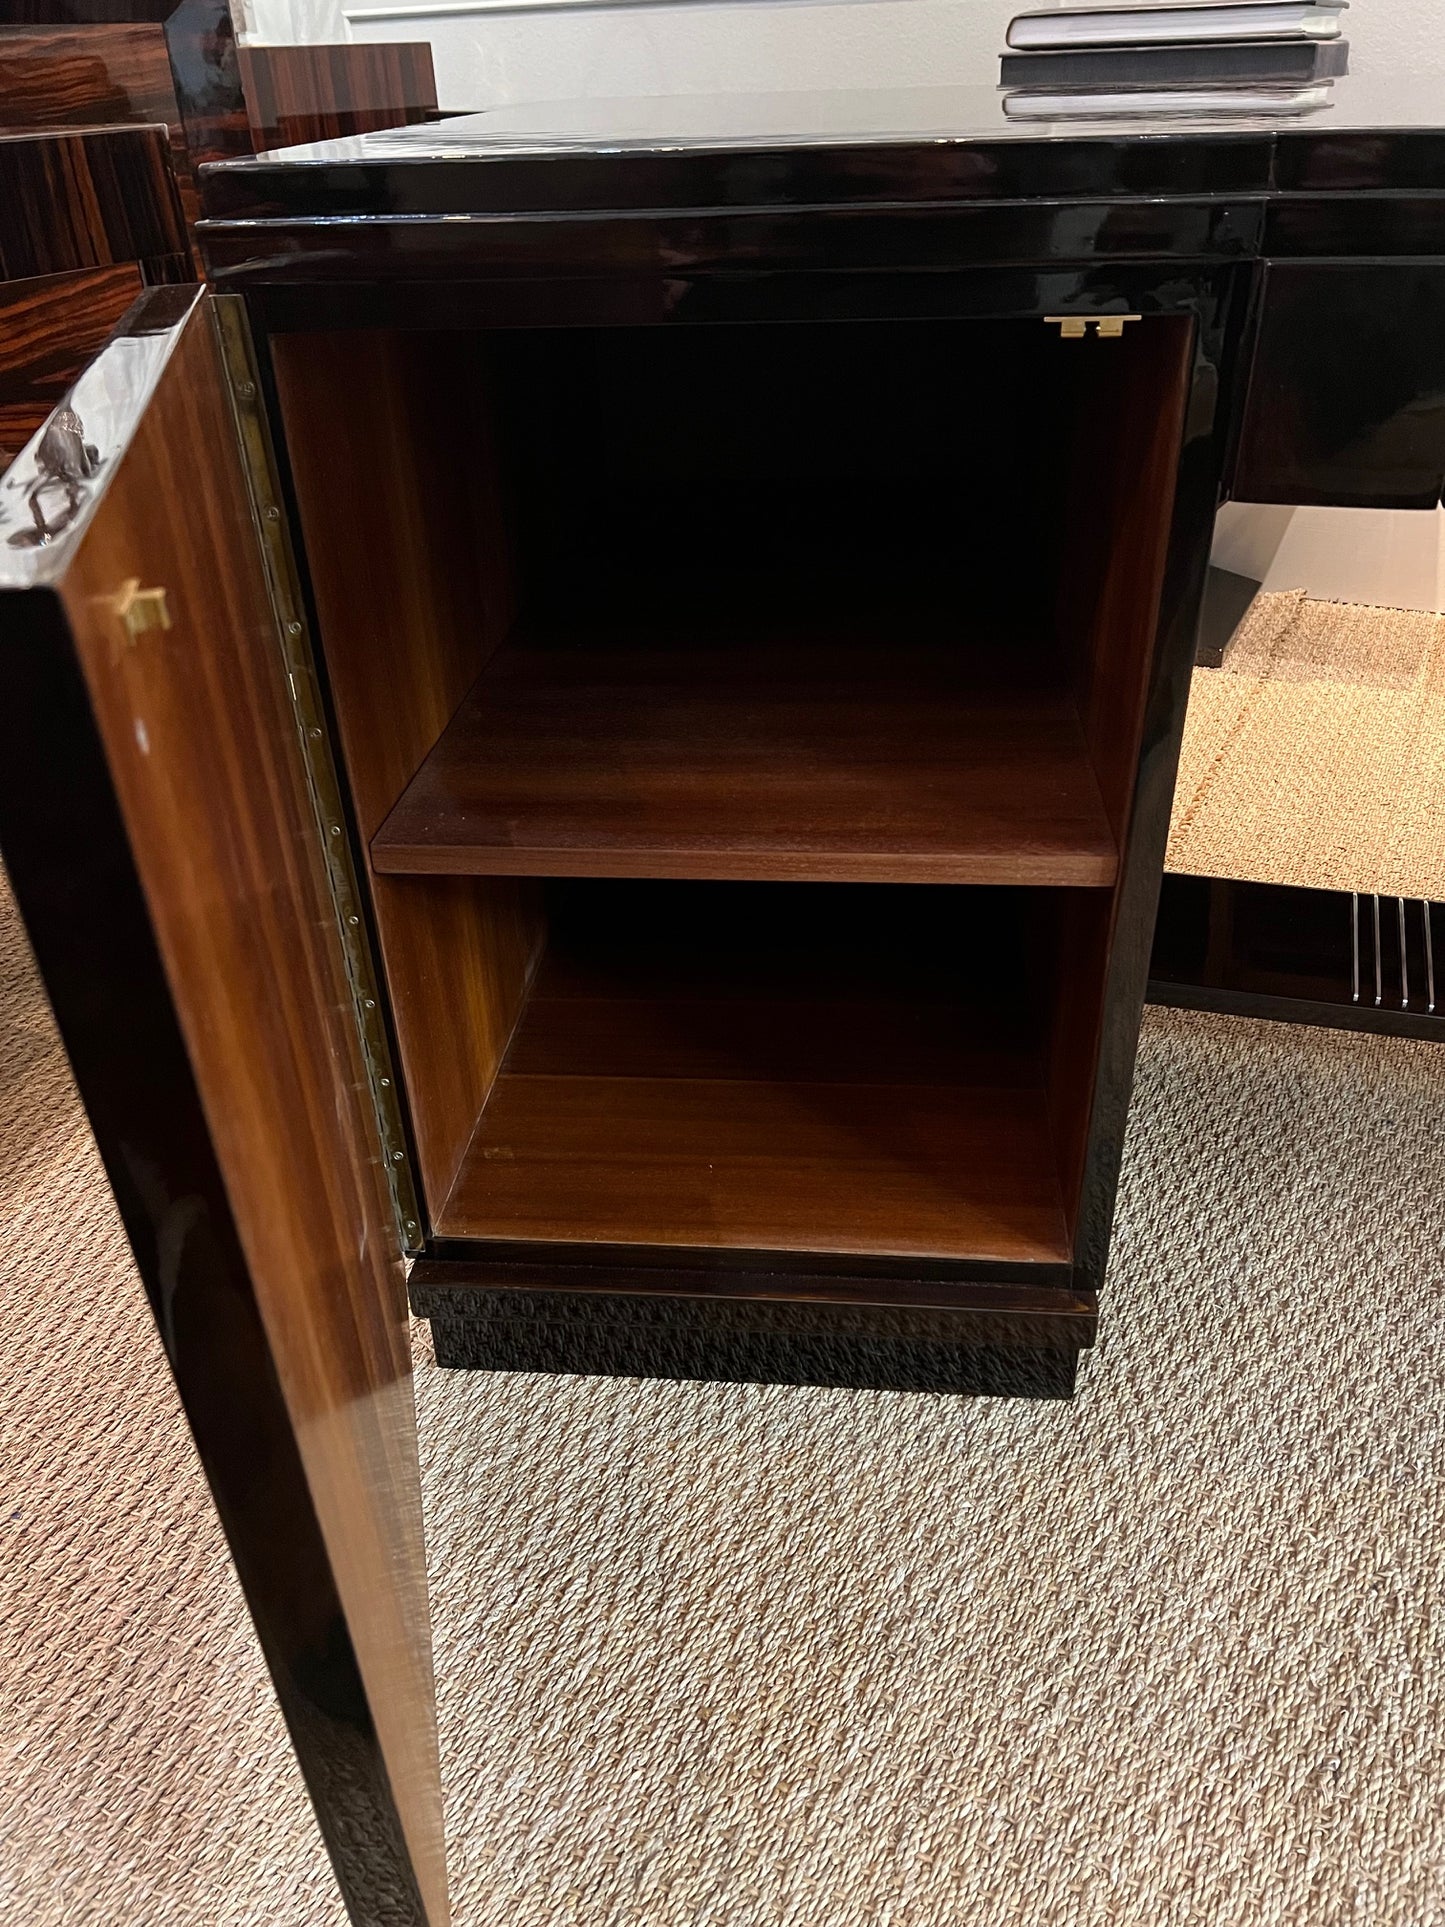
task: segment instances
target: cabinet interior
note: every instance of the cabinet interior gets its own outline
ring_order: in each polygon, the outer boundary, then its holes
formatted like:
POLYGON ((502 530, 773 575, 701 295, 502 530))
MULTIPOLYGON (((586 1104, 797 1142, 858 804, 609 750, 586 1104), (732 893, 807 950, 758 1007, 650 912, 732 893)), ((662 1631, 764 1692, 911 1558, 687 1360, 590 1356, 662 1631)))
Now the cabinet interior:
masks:
POLYGON ((495 331, 353 331, 275 336, 274 371, 339 741, 363 847, 431 1225, 444 1238, 1067 1263, 1079 1201, 1121 848, 1127 831, 1191 350, 1187 320, 1151 317, 1114 340, 1065 341, 1038 320, 495 331))

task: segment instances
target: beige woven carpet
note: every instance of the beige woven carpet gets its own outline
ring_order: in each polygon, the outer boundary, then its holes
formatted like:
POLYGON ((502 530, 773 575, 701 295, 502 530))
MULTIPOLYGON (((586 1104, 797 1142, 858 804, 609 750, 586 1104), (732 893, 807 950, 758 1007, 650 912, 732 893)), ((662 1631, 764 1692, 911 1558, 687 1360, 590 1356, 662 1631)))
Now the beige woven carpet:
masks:
POLYGON ((1219 670, 1195 669, 1175 801, 1167 866, 1175 871, 1445 900, 1445 619, 1426 614, 1308 600, 1300 593, 1259 596, 1219 670))
POLYGON ((6 1337, 0 1360, 0 1924, 22 1927, 339 1927, 344 1917, 183 1416, 2 875, 0 879, 0 1312, 6 1337))
MULTIPOLYGON (((1430 1046, 1157 1012, 1148 1020, 1104 1339, 1070 1408, 861 1393, 419 1373, 457 1927, 1264 1927, 1426 1927, 1445 1918, 1445 1673, 1441 1653, 1445 1446, 1445 1070, 1430 1046)), ((0 921, 5 1055, 4 1562, 0 1593, 0 1916, 3 1927, 337 1927, 339 1912, 146 1314, 12 922, 0 921)))
POLYGON ((1148 1019, 1104 1334, 1072 1406, 812 1390, 421 1373, 452 1866, 463 1927, 1105 1927, 1425 1926, 1445 1919, 1445 1060, 1430 1046, 1157 1011, 1148 1019))

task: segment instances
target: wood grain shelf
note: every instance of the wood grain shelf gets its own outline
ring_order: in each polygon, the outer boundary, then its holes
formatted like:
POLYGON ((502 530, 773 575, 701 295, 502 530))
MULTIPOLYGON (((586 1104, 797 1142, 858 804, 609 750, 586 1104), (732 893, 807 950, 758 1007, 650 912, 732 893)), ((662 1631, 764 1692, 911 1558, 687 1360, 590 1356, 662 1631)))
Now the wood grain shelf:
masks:
MULTIPOLYGON (((1011 981, 990 1001, 958 990, 967 969, 944 942, 921 967, 914 925, 894 951, 866 927, 852 952, 832 945, 827 909, 811 956, 792 939, 811 906, 784 888, 774 919, 763 913, 733 948, 680 917, 671 940, 661 918, 615 943, 569 948, 566 924, 558 931, 436 1228, 443 1237, 877 1254, 1066 1263, 1071 1253, 1044 1098, 1039 1018, 1011 981)), ((609 926, 626 929, 629 901, 609 926)), ((632 885, 636 893, 684 886, 632 885)))
POLYGON ((1025 651, 996 645, 983 660, 1023 661, 1010 682, 954 641, 933 643, 776 641, 576 640, 552 634, 510 642, 496 654, 374 838, 371 858, 378 873, 962 883, 1102 887, 1114 882, 1118 855, 1073 702, 1025 651))

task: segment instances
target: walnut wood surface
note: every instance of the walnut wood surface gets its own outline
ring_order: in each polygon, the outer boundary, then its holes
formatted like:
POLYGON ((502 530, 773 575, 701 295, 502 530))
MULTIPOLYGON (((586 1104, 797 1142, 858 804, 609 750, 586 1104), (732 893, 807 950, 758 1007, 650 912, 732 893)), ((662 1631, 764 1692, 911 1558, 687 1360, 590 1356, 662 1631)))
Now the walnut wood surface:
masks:
POLYGON ((1055 1261, 1070 1257, 1041 1092, 942 1086, 632 1077, 526 1076, 501 1073, 438 1226, 446 1237, 491 1237, 1055 1261))
MULTIPOLYGON (((1128 839, 1146 702, 1153 666, 1195 334, 1188 317, 1153 317, 1127 326, 1121 340, 1060 343, 1079 358, 1079 398, 1058 606, 1058 628, 1074 665, 1080 717, 1108 816, 1121 849, 1128 839)), ((1048 1086, 1063 1187, 1072 1224, 1080 1198, 1104 1013, 1104 990, 1117 914, 1115 902, 1086 899, 1060 904, 1062 954, 1069 960, 1057 990, 1048 1086)))
POLYGON ((1111 822, 1121 841, 1126 833, 1162 590, 1193 344, 1193 323, 1188 317, 1153 317, 1126 327, 1119 341, 1091 339, 1059 345, 1080 358, 1080 403, 1069 490, 1058 622, 1076 666, 1080 718, 1111 822))
POLYGON ((237 49, 248 117, 257 151, 372 131, 431 119, 438 102, 430 42, 360 42, 305 46, 256 46, 237 49))
POLYGON ((143 288, 139 270, 132 265, 82 273, 0 283, 0 470, 4 469, 56 405, 143 288))
POLYGON ((452 1182, 517 1022, 544 938, 536 885, 523 879, 450 879, 374 877, 372 887, 384 969, 404 1073, 424 1195, 434 1217, 452 1182))
POLYGON ((80 549, 59 585, 76 644, 351 1633, 406 1839, 435 1927, 447 1919, 433 1690, 409 1354, 401 1270, 332 912, 209 316, 202 301, 192 312, 130 447, 118 461, 80 549), (165 589, 171 627, 126 632, 109 601, 128 579, 165 589))
POLYGON ((920 648, 906 635, 881 634, 871 649, 853 641, 805 646, 745 633, 729 646, 694 646, 682 624, 661 646, 511 646, 499 652, 373 842, 373 862, 382 872, 1018 883, 1095 886, 1112 882, 1117 856, 1070 700, 1045 687, 997 687, 971 670, 951 641, 920 648))
POLYGON ((553 888, 551 947, 437 1229, 445 1236, 1060 1262, 1069 1256, 1047 1127, 1040 1062, 1045 1019, 1027 995, 1025 892, 594 883, 553 888))
MULTIPOLYGON (((328 675, 358 827, 367 843, 438 737, 514 616, 512 565, 479 344, 471 335, 359 334, 276 336, 274 366, 328 675)), ((373 905, 411 1108, 423 1191, 434 1211, 449 1189, 517 1016, 542 936, 531 889, 511 879, 444 885, 376 877, 373 905)))
POLYGON ((182 281, 194 278, 188 240, 165 127, 127 126, 110 128, 0 133, 0 279, 20 279, 136 262, 149 282, 182 281))
POLYGON ((96 126, 120 123, 160 123, 166 125, 172 163, 188 227, 199 217, 199 201, 169 60, 164 29, 158 24, 121 23, 48 28, 11 28, 0 31, 0 126, 7 130, 96 126))

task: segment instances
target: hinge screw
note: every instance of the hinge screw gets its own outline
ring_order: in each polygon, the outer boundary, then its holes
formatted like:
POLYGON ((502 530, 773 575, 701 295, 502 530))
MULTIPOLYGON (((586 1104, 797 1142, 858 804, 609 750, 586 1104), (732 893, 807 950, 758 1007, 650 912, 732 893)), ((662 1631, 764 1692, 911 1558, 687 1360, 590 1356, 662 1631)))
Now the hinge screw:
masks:
POLYGON ((275 506, 269 506, 265 512, 265 519, 272 522, 278 521, 280 516, 279 509, 275 506))
POLYGON ((353 913, 348 915, 347 921, 349 926, 359 926, 359 915, 353 913))
POLYGON ((365 1008, 369 1010, 376 1008, 375 999, 367 998, 363 1000, 365 1008))
POLYGON ((383 1088, 389 1088, 391 1080, 387 1077, 383 1076, 379 1078, 379 1085, 383 1088))
POLYGON ((335 837, 339 837, 342 833, 341 826, 337 824, 330 825, 330 834, 335 837))
POLYGON ((400 1164, 404 1162, 404 1155, 401 1151, 392 1152, 392 1162, 395 1164, 400 1164))
POLYGON ((321 740, 323 736, 323 730, 319 727, 313 727, 307 732, 311 740, 321 740))
POLYGON ((249 381, 243 381, 237 385, 237 394, 244 399, 250 399, 254 397, 256 392, 255 384, 249 381))
POLYGON ((405 1223, 405 1229, 410 1233, 416 1232, 417 1228, 416 1222, 408 1219, 405 1223))
POLYGON ((302 624, 298 621, 292 620, 287 625, 288 633, 294 636, 302 634, 302 624))

